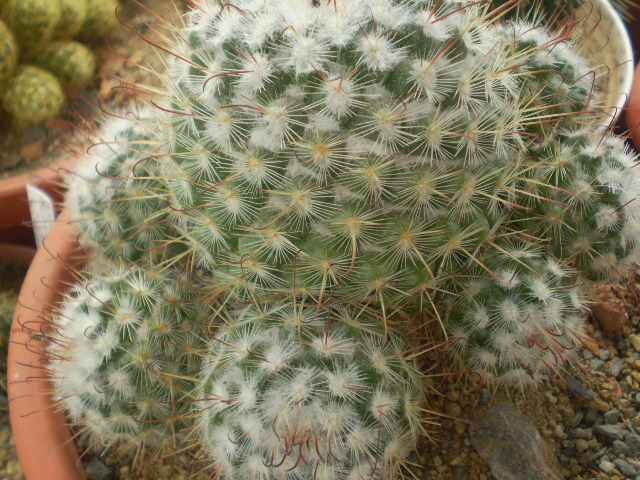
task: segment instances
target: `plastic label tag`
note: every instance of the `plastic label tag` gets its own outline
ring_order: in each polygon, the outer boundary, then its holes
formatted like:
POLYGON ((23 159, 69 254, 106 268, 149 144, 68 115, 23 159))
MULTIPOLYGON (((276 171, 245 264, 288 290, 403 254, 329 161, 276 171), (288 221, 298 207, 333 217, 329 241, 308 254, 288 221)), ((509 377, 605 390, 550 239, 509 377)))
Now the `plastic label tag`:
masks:
POLYGON ((27 184, 26 188, 36 244, 36 248, 39 249, 52 227, 56 217, 55 207, 53 198, 45 191, 33 184, 27 184))

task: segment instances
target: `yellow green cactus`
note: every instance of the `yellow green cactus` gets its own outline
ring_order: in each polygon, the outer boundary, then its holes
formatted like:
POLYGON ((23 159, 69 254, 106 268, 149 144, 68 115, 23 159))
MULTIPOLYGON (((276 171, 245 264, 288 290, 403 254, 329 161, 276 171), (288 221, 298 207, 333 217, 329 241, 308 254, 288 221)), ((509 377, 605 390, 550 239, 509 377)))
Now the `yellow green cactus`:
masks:
POLYGON ((82 28, 79 33, 79 36, 84 39, 94 39, 106 36, 117 24, 117 18, 114 12, 118 6, 117 0, 86 0, 87 14, 82 28))
POLYGON ((51 38, 60 20, 60 6, 57 1, 45 0, 5 0, 2 5, 1 16, 14 35, 21 48, 21 54, 27 56, 31 55, 42 45, 51 38))
POLYGON ((60 7, 60 20, 54 33, 54 38, 66 39, 73 38, 80 31, 84 24, 87 14, 87 6, 85 0, 58 0, 60 7))
POLYGON ((4 83, 11 75, 16 67, 18 55, 18 47, 12 33, 4 23, 0 19, 0 85, 4 83))
POLYGON ((84 89, 92 82, 96 66, 96 58, 92 51, 84 45, 76 41, 64 40, 52 42, 52 43, 44 47, 37 57, 37 64, 41 67, 55 75, 66 92, 84 89))
POLYGON ((2 98, 2 103, 5 109, 13 118, 14 126, 20 129, 35 125, 59 114, 65 101, 65 97, 60 84, 54 75, 40 68, 30 65, 19 65, 14 76, 9 79, 2 98))

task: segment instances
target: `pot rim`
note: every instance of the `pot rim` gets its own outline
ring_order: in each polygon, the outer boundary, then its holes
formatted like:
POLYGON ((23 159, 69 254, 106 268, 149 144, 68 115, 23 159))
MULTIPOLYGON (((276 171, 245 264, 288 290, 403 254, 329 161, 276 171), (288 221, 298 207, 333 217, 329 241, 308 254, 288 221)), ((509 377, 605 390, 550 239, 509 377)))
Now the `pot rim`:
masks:
POLYGON ((31 264, 20 292, 19 302, 16 308, 11 329, 8 362, 8 393, 11 424, 20 460, 27 480, 87 480, 64 413, 56 409, 51 394, 51 381, 41 372, 45 355, 43 343, 34 338, 39 332, 42 317, 50 312, 55 304, 62 298, 65 287, 60 285, 73 280, 73 269, 81 265, 76 233, 68 219, 68 214, 65 209, 61 214, 31 264))

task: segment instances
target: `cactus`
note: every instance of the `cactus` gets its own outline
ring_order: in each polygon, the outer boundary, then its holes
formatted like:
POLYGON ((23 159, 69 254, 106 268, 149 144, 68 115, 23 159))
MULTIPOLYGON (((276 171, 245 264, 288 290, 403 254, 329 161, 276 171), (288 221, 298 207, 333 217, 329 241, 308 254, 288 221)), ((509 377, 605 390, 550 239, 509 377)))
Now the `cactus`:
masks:
MULTIPOLYGON (((190 29, 190 46, 179 47, 167 81, 171 102, 160 107, 169 112, 156 121, 159 154, 173 154, 158 161, 167 187, 157 195, 169 203, 165 210, 177 227, 176 243, 187 246, 199 266, 212 272, 211 285, 223 295, 246 300, 254 295, 292 294, 294 284, 321 297, 329 293, 343 300, 386 304, 390 309, 424 304, 438 280, 473 260, 475 250, 500 229, 512 207, 505 199, 520 170, 516 158, 526 154, 521 134, 527 129, 524 100, 519 100, 517 65, 523 64, 523 50, 496 41, 497 32, 477 6, 464 9, 445 3, 435 12, 412 12, 419 8, 386 2, 356 2, 348 9, 332 10, 303 3, 276 2, 268 7, 239 5, 241 11, 226 8, 195 23, 190 29), (466 40, 451 48, 448 42, 461 33, 466 40), (254 22, 269 25, 258 37, 254 22), (346 22, 353 26, 344 31, 336 26, 346 22), (278 35, 289 22, 293 27, 278 35)), ((126 231, 134 227, 123 217, 118 228, 126 231)))
POLYGON ((17 64, 18 58, 18 48, 12 33, 4 23, 0 19, 0 88, 4 83, 13 73, 17 64))
POLYGON ((60 7, 60 20, 54 32, 54 37, 60 39, 70 39, 79 33, 83 26, 87 15, 87 5, 85 0, 58 0, 60 7))
POLYGON ((411 351, 394 326, 415 322, 420 333, 423 310, 440 321, 454 355, 489 382, 519 385, 532 383, 572 362, 585 334, 585 282, 629 274, 640 253, 637 161, 620 139, 595 129, 598 105, 588 67, 564 34, 554 34, 527 22, 499 24, 484 2, 365 0, 322 2, 291 0, 219 2, 208 0, 191 12, 189 27, 176 33, 168 70, 162 73, 166 90, 152 101, 154 108, 108 122, 72 183, 67 201, 92 257, 123 265, 150 265, 153 272, 180 270, 199 291, 188 299, 208 311, 207 334, 210 338, 193 404, 193 433, 215 473, 232 479, 357 478, 397 478, 420 429, 418 414, 424 396, 411 351))
POLYGON ((55 75, 60 82, 63 88, 67 91, 77 91, 85 88, 92 83, 96 67, 96 61, 95 56, 91 50, 79 42, 73 41, 57 41, 49 44, 41 49, 37 56, 36 63, 42 68, 55 75))
POLYGON ((54 327, 47 347, 50 360, 47 366, 54 383, 55 398, 66 410, 72 422, 79 424, 92 445, 110 446, 121 441, 142 448, 153 448, 159 456, 164 452, 174 450, 180 439, 180 430, 186 425, 189 406, 184 400, 193 388, 201 343, 197 336, 191 334, 189 326, 197 322, 198 310, 189 300, 193 295, 190 285, 173 272, 146 272, 138 268, 93 264, 85 274, 86 278, 74 287, 52 320, 54 327))
POLYGON ((117 24, 117 18, 115 14, 118 5, 117 0, 85 0, 86 4, 86 16, 78 35, 84 40, 94 40, 99 39, 107 35, 117 24))
POLYGON ((20 65, 14 75, 9 80, 2 96, 4 109, 12 115, 15 127, 22 128, 34 125, 59 114, 65 102, 65 97, 59 82, 53 75, 37 67, 29 65, 20 65))
POLYGON ((31 56, 37 52, 38 48, 47 43, 51 38, 60 20, 61 13, 59 1, 43 0, 7 0, 3 2, 0 16, 13 33, 20 46, 21 54, 23 58, 31 56))
POLYGON ((540 381, 544 377, 560 371, 568 364, 577 364, 577 356, 573 353, 581 344, 586 334, 586 300, 580 288, 576 271, 546 254, 543 248, 532 243, 504 238, 483 262, 494 274, 476 267, 458 278, 449 301, 446 322, 448 326, 453 351, 473 371, 478 373, 488 382, 519 386, 540 381))
POLYGON ((419 374, 406 353, 408 346, 400 335, 394 332, 384 333, 378 319, 367 325, 368 313, 349 309, 334 311, 301 305, 284 304, 263 310, 255 305, 230 315, 229 325, 218 332, 210 342, 199 387, 201 401, 197 402, 197 432, 208 458, 212 460, 217 472, 230 480, 251 479, 315 479, 334 480, 365 478, 376 479, 391 478, 398 474, 419 435, 423 396, 419 374))
POLYGON ((572 266, 580 278, 610 278, 613 273, 626 273, 637 258, 637 232, 635 161, 615 138, 593 139, 586 154, 629 180, 616 184, 585 164, 570 170, 562 156, 573 147, 582 155, 583 132, 593 127, 595 100, 587 62, 576 54, 569 40, 526 23, 493 25, 485 7, 449 2, 403 4, 387 0, 330 5, 283 1, 268 3, 241 2, 231 8, 198 11, 187 31, 188 42, 175 45, 173 61, 166 76, 168 102, 159 105, 157 116, 146 121, 150 150, 133 149, 124 163, 122 153, 106 153, 115 169, 85 199, 70 197, 85 238, 108 242, 102 249, 131 260, 151 237, 147 250, 173 243, 177 255, 167 262, 187 262, 208 272, 207 294, 231 302, 294 297, 373 306, 385 314, 399 311, 414 314, 424 307, 448 310, 439 294, 478 268, 492 276, 496 267, 486 264, 500 237, 519 232, 542 247, 544 257, 572 266), (115 250, 92 212, 97 198, 104 198, 110 184, 118 205, 108 206, 109 230, 138 247, 115 250), (549 234, 549 218, 559 216, 564 232, 549 234), (144 166, 144 173, 122 172, 132 161, 144 166), (586 185, 593 185, 593 193, 580 202, 586 185), (593 213, 601 224, 586 229, 593 213), (587 240, 576 238, 585 229, 593 236, 587 240), (154 212, 145 224, 141 211, 154 212), (622 220, 608 221, 606 212, 622 220), (592 245, 584 252, 576 245, 592 245), (132 196, 126 190, 135 183, 132 196))
POLYGON ((96 145, 88 152, 86 161, 81 162, 75 173, 69 177, 70 190, 66 202, 72 206, 74 215, 81 227, 80 242, 86 247, 112 260, 147 261, 150 256, 165 255, 165 248, 174 248, 174 255, 178 254, 179 245, 173 244, 162 249, 155 249, 165 243, 170 236, 170 229, 167 221, 166 202, 156 194, 163 186, 157 169, 152 160, 156 155, 155 146, 157 142, 148 124, 150 112, 141 112, 136 120, 131 117, 107 123, 97 136, 96 145))

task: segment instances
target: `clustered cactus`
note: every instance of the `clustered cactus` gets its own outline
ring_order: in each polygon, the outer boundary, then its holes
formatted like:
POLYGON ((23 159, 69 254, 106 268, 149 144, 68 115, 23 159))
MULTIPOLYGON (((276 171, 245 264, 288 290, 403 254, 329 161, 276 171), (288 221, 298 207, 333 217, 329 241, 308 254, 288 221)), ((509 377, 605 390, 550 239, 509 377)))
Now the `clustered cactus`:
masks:
POLYGON ((175 449, 188 415, 188 405, 183 401, 193 389, 202 342, 191 333, 201 314, 189 299, 194 294, 183 278, 167 273, 157 272, 153 275, 136 268, 126 268, 121 265, 95 265, 68 295, 56 321, 58 340, 49 345, 49 368, 57 392, 72 421, 84 420, 86 427, 82 432, 90 441, 108 444, 120 441, 160 451, 175 449))
MULTIPOLYGON (((640 177, 624 142, 598 128, 597 100, 588 63, 576 53, 570 38, 522 21, 500 24, 487 4, 460 0, 240 1, 232 3, 200 1, 172 47, 164 91, 143 110, 109 120, 85 164, 70 181, 68 202, 83 245, 90 250, 89 275, 99 277, 104 264, 139 268, 147 289, 158 289, 174 276, 181 278, 187 312, 176 316, 176 325, 190 325, 164 347, 147 375, 173 386, 175 353, 190 333, 203 353, 193 360, 192 384, 166 402, 190 407, 190 415, 181 414, 187 438, 198 444, 212 471, 231 479, 386 479, 398 476, 421 431, 426 388, 418 359, 426 333, 425 316, 433 319, 452 355, 491 384, 530 384, 571 364, 585 336, 587 282, 629 274, 638 258, 640 177)), ((85 429, 92 429, 84 412, 95 406, 135 417, 127 400, 109 392, 98 400, 85 399, 87 382, 100 378, 107 383, 92 396, 118 389, 103 373, 117 371, 136 390, 128 361, 98 353, 101 332, 119 329, 115 307, 96 293, 89 298, 76 288, 54 319, 52 372, 58 386, 56 395, 85 429), (100 374, 73 366, 68 351, 92 348, 100 374), (87 301, 101 313, 103 324, 86 332, 87 301), (76 383, 64 380, 71 369, 76 383)), ((147 340, 150 330, 142 321, 123 329, 118 348, 130 355, 141 327, 147 340)), ((102 428, 94 434, 104 446, 124 438, 117 429, 102 428)), ((117 298, 133 296, 127 305, 139 303, 129 286, 117 298)), ((164 412, 173 429, 176 412, 164 412)))
POLYGON ((116 0, 102 0, 98 2, 88 2, 81 0, 5 0, 0 7, 0 99, 4 108, 11 116, 15 128, 22 129, 38 124, 59 114, 62 110, 66 98, 63 92, 69 95, 82 90, 92 83, 97 61, 91 49, 73 38, 92 41, 106 34, 115 24, 116 0))

